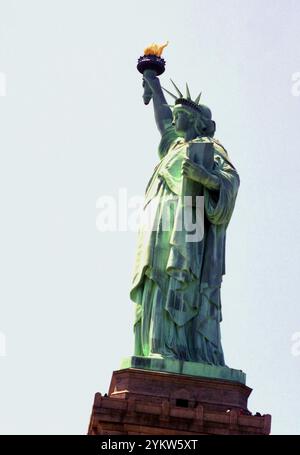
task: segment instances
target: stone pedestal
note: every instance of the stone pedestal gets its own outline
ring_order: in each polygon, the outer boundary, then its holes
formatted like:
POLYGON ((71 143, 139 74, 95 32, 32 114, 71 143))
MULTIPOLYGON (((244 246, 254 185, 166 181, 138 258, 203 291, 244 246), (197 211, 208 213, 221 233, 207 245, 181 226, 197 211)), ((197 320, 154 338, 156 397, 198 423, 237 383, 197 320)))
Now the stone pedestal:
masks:
POLYGON ((93 435, 197 435, 255 434, 266 435, 270 433, 271 415, 251 415, 247 407, 247 400, 252 390, 241 382, 165 371, 129 367, 114 371, 108 393, 103 396, 99 393, 96 394, 89 427, 88 434, 93 435))

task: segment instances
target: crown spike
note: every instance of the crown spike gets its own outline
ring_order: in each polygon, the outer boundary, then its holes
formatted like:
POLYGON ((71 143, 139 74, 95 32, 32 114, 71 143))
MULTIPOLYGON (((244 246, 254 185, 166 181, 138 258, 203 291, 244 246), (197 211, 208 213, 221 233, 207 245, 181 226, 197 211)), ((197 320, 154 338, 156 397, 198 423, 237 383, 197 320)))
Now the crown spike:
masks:
POLYGON ((176 90, 179 95, 180 98, 183 98, 183 95, 178 88, 171 78, 170 79, 171 81, 176 90))
POLYGON ((194 102, 197 104, 199 104, 200 99, 202 94, 202 92, 200 92, 200 93, 197 97, 194 102))
POLYGON ((161 88, 176 100, 177 100, 177 97, 169 91, 163 87, 161 87, 161 88))
POLYGON ((189 88, 187 82, 186 85, 186 95, 187 99, 191 100, 191 97, 189 88))

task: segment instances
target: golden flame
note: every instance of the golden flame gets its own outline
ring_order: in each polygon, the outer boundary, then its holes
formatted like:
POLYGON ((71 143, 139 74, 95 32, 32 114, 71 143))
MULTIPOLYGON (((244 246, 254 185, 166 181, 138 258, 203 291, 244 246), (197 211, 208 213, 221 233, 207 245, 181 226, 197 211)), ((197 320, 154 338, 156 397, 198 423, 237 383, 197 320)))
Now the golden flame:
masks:
POLYGON ((158 44, 153 43, 144 49, 144 55, 152 55, 161 56, 163 49, 167 46, 169 42, 168 41, 164 44, 159 46, 158 44))

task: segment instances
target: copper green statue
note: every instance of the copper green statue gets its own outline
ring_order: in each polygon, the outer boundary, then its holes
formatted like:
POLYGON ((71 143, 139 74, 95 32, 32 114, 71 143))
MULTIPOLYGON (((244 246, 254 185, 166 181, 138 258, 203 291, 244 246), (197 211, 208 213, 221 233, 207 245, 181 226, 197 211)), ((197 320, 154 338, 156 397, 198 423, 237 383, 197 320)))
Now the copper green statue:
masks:
MULTIPOLYGON (((159 161, 146 188, 143 218, 148 219, 148 225, 142 223, 139 229, 137 250, 130 296, 135 305, 134 338, 134 356, 176 360, 221 366, 225 366, 220 333, 220 324, 222 317, 220 293, 222 278, 225 273, 225 252, 226 230, 233 212, 240 182, 238 174, 224 147, 214 137, 216 127, 210 108, 200 103, 200 95, 193 101, 188 86, 184 96, 174 83, 176 95, 166 91, 176 100, 172 106, 167 103, 158 76, 163 72, 164 60, 160 57, 162 49, 153 48, 140 59, 138 68, 143 75, 144 103, 148 104, 152 99, 156 124, 161 136, 158 148, 159 161), (188 241, 185 230, 177 231, 178 214, 185 204, 183 196, 203 197, 203 235, 196 241, 188 241), (164 229, 163 217, 169 221, 169 229, 164 229), (152 209, 152 217, 145 216, 152 209)), ((193 203, 190 208, 197 217, 197 206, 193 203)))

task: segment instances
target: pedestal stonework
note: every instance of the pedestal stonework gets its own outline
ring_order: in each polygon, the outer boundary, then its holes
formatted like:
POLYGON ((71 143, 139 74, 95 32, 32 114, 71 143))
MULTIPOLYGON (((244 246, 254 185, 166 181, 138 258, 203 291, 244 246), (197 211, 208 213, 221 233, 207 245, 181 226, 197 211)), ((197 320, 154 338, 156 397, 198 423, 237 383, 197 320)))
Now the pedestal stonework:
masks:
MULTIPOLYGON (((95 397, 88 433, 92 435, 192 435, 206 435, 255 434, 266 435, 270 433, 271 415, 251 415, 247 407, 248 398, 252 390, 241 382, 223 379, 147 369, 129 367, 114 371, 108 393, 103 396, 98 392, 95 397)), ((126 365, 127 360, 121 364, 126 365)), ((245 378, 242 373, 241 378, 245 378)))

